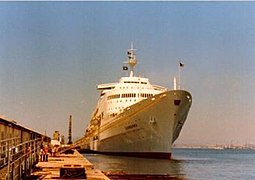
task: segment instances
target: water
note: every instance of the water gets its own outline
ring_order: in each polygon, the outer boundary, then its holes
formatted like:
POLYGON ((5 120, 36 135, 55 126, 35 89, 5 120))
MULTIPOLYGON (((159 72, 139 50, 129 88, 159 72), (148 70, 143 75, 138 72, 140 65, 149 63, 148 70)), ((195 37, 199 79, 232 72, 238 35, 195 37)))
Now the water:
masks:
POLYGON ((123 172, 131 174, 169 174, 176 177, 186 179, 196 180, 203 179, 220 179, 224 180, 235 179, 242 179, 244 180, 255 179, 255 150, 230 150, 186 149, 174 149, 173 151, 172 160, 161 160, 126 157, 86 154, 86 158, 93 163, 95 167, 103 171, 110 172, 123 172))

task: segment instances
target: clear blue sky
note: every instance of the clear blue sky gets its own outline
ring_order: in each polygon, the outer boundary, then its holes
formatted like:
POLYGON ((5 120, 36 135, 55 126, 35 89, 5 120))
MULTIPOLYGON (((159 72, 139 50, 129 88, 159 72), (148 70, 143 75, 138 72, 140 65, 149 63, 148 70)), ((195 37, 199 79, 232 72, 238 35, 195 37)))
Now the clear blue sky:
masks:
POLYGON ((99 96, 95 86, 100 83, 117 82, 121 76, 126 74, 122 71, 122 63, 126 58, 126 51, 132 40, 137 50, 137 56, 140 64, 136 71, 149 78, 150 82, 172 88, 172 79, 178 72, 178 61, 181 60, 185 65, 182 74, 182 81, 185 88, 193 94, 193 104, 189 115, 180 137, 177 143, 202 144, 229 143, 255 143, 255 55, 255 2, 0 2, 0 114, 19 123, 42 133, 46 130, 47 134, 51 136, 54 130, 58 130, 67 137, 68 125, 68 117, 71 113, 74 118, 73 127, 74 137, 82 136, 99 96))

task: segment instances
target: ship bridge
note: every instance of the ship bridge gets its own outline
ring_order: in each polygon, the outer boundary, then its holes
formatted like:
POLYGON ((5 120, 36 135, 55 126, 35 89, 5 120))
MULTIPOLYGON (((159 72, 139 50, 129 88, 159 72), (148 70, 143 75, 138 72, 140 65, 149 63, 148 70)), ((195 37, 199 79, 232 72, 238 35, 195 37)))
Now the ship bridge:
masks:
POLYGON ((117 84, 118 83, 110 83, 106 84, 103 84, 97 85, 97 90, 109 90, 114 89, 117 84))
POLYGON ((123 77, 120 79, 120 83, 127 83, 142 84, 149 84, 149 80, 147 78, 135 77, 123 77))

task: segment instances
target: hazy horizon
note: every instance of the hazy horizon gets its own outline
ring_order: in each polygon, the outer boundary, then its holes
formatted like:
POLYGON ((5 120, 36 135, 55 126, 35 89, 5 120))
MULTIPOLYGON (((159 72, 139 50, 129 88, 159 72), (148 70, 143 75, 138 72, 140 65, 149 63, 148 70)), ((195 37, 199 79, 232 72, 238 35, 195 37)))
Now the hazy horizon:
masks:
POLYGON ((178 74, 178 62, 182 61, 185 65, 182 72, 182 79, 183 87, 193 95, 193 103, 185 125, 176 144, 198 144, 255 143, 255 110, 255 60, 255 2, 0 2, 0 115, 16 121, 20 124, 42 133, 46 132, 50 137, 56 129, 67 138, 69 114, 73 115, 73 137, 82 137, 97 102, 99 93, 96 89, 96 84, 118 82, 120 77, 127 75, 122 69, 123 63, 126 59, 126 52, 132 41, 137 51, 137 58, 139 63, 135 70, 136 74, 149 78, 151 83, 173 88, 173 77, 178 74))

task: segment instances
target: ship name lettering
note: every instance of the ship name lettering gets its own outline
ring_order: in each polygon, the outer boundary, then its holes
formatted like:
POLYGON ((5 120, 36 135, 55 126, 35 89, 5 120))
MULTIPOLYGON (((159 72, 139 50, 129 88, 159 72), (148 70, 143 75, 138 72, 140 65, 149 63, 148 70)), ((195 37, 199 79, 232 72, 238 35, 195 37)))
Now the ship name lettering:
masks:
POLYGON ((127 130, 138 127, 138 125, 136 124, 132 124, 128 126, 125 126, 126 131, 127 130))

